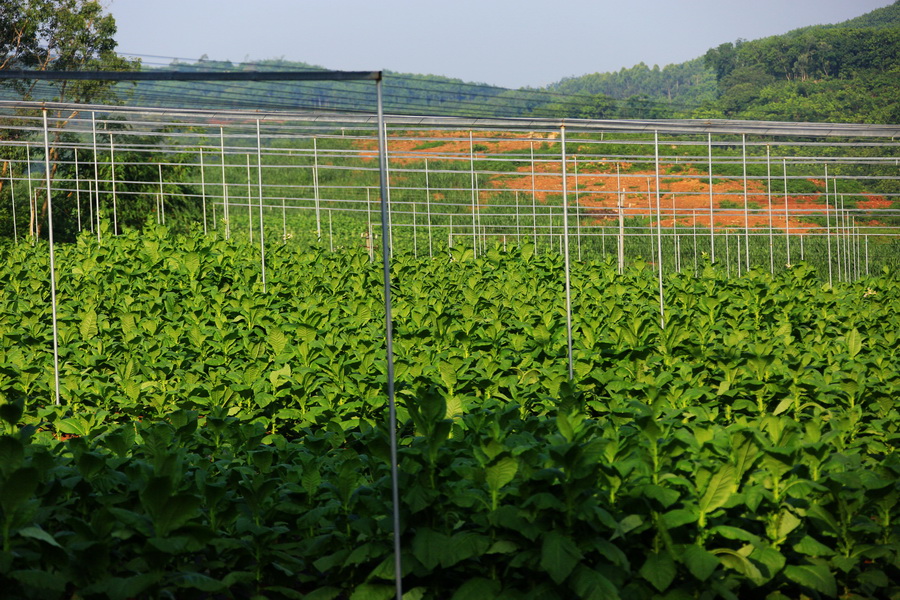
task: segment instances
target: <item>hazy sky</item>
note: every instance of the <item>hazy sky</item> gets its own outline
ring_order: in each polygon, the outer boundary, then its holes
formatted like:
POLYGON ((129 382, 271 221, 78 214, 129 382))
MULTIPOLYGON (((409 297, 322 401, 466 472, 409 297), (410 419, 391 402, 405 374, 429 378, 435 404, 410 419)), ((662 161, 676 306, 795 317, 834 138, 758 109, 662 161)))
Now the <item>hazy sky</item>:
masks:
MULTIPOLYGON (((408 73, 440 75, 507 87, 542 86, 570 76, 619 70, 640 63, 663 66, 695 58, 714 46, 740 38, 755 39, 814 24, 836 23, 891 4, 891 0, 406 0, 109 0, 106 4, 118 23, 118 52, 195 60, 205 53, 211 59, 237 62, 274 58, 301 61, 336 70, 390 70, 408 73)), ((167 63, 171 60, 146 58, 145 62, 167 63)))

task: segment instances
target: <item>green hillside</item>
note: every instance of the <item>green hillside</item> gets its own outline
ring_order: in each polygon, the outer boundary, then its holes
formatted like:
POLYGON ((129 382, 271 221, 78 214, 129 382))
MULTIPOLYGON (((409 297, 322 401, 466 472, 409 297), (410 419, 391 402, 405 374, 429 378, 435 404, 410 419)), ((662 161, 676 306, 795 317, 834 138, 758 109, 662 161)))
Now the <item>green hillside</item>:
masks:
POLYGON ((805 27, 784 34, 752 41, 740 40, 710 49, 703 57, 679 64, 649 68, 644 63, 612 73, 597 73, 566 79, 547 88, 561 93, 589 95, 602 101, 620 101, 620 107, 639 98, 655 106, 655 112, 673 116, 712 117, 775 120, 895 123, 900 121, 900 1, 840 24, 805 27))

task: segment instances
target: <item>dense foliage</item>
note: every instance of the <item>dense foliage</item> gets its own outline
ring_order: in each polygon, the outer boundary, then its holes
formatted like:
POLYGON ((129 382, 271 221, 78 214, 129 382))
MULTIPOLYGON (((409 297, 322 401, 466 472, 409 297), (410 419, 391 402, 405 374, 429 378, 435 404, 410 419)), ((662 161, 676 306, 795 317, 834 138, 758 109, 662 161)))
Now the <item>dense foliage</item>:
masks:
MULTIPOLYGON (((666 327, 661 329, 654 271, 639 263, 620 276, 609 263, 573 264, 574 380, 568 381, 561 257, 524 247, 480 254, 459 248, 432 260, 396 253, 393 268, 399 416, 403 566, 407 598, 771 598, 892 597, 900 593, 900 472, 896 397, 900 390, 900 281, 891 273, 830 289, 803 263, 774 276, 756 270, 732 280, 710 265, 700 273, 665 277, 666 327)), ((112 238, 85 236, 58 251, 61 407, 54 406, 46 248, 3 245, 0 318, 0 585, 8 596, 26 598, 391 598, 393 593, 380 265, 362 251, 301 251, 289 243, 267 245, 267 287, 263 292, 257 247, 200 235, 176 237, 160 227, 112 238)))

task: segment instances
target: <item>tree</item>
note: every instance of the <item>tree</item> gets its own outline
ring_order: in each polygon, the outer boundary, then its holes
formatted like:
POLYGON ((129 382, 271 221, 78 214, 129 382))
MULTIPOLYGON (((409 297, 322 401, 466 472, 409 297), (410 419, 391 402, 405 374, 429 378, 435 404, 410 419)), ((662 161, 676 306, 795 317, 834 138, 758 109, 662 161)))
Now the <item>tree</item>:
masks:
MULTIPOLYGON (((0 7, 0 69, 17 69, 67 71, 87 70, 126 71, 138 69, 141 63, 120 57, 115 51, 116 22, 96 0, 21 0, 17 2, 4 2, 0 7)), ((32 100, 39 96, 43 100, 84 103, 91 102, 116 103, 117 89, 113 81, 55 81, 47 83, 38 81, 4 80, 4 85, 14 90, 21 99, 32 100)), ((65 114, 60 111, 53 116, 62 124, 56 129, 49 159, 53 163, 51 178, 55 177, 59 168, 57 147, 64 124, 77 115, 77 111, 65 114)), ((31 202, 30 229, 33 236, 40 236, 41 224, 46 221, 46 200, 38 216, 35 201, 41 190, 36 190, 31 202)), ((9 128, 0 132, 0 140, 10 141, 24 138, 26 133, 9 128)), ((10 165, 7 159, 0 167, 0 194, 10 165)))

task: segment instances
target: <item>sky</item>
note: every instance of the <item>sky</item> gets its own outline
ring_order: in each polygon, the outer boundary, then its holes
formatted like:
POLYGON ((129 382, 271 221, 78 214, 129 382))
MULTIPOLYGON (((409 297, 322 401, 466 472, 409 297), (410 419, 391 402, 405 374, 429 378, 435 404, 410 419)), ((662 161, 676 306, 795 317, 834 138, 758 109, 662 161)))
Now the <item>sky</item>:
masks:
POLYGON ((146 64, 169 64, 173 58, 191 62, 206 54, 210 59, 237 62, 279 58, 308 63, 330 69, 362 71, 387 70, 404 73, 439 75, 505 87, 542 87, 567 77, 615 71, 643 62, 649 66, 675 64, 701 56, 710 48, 742 38, 752 40, 811 25, 837 23, 891 4, 891 0, 394 0, 107 0, 104 4, 117 21, 118 52, 143 56, 146 64))

